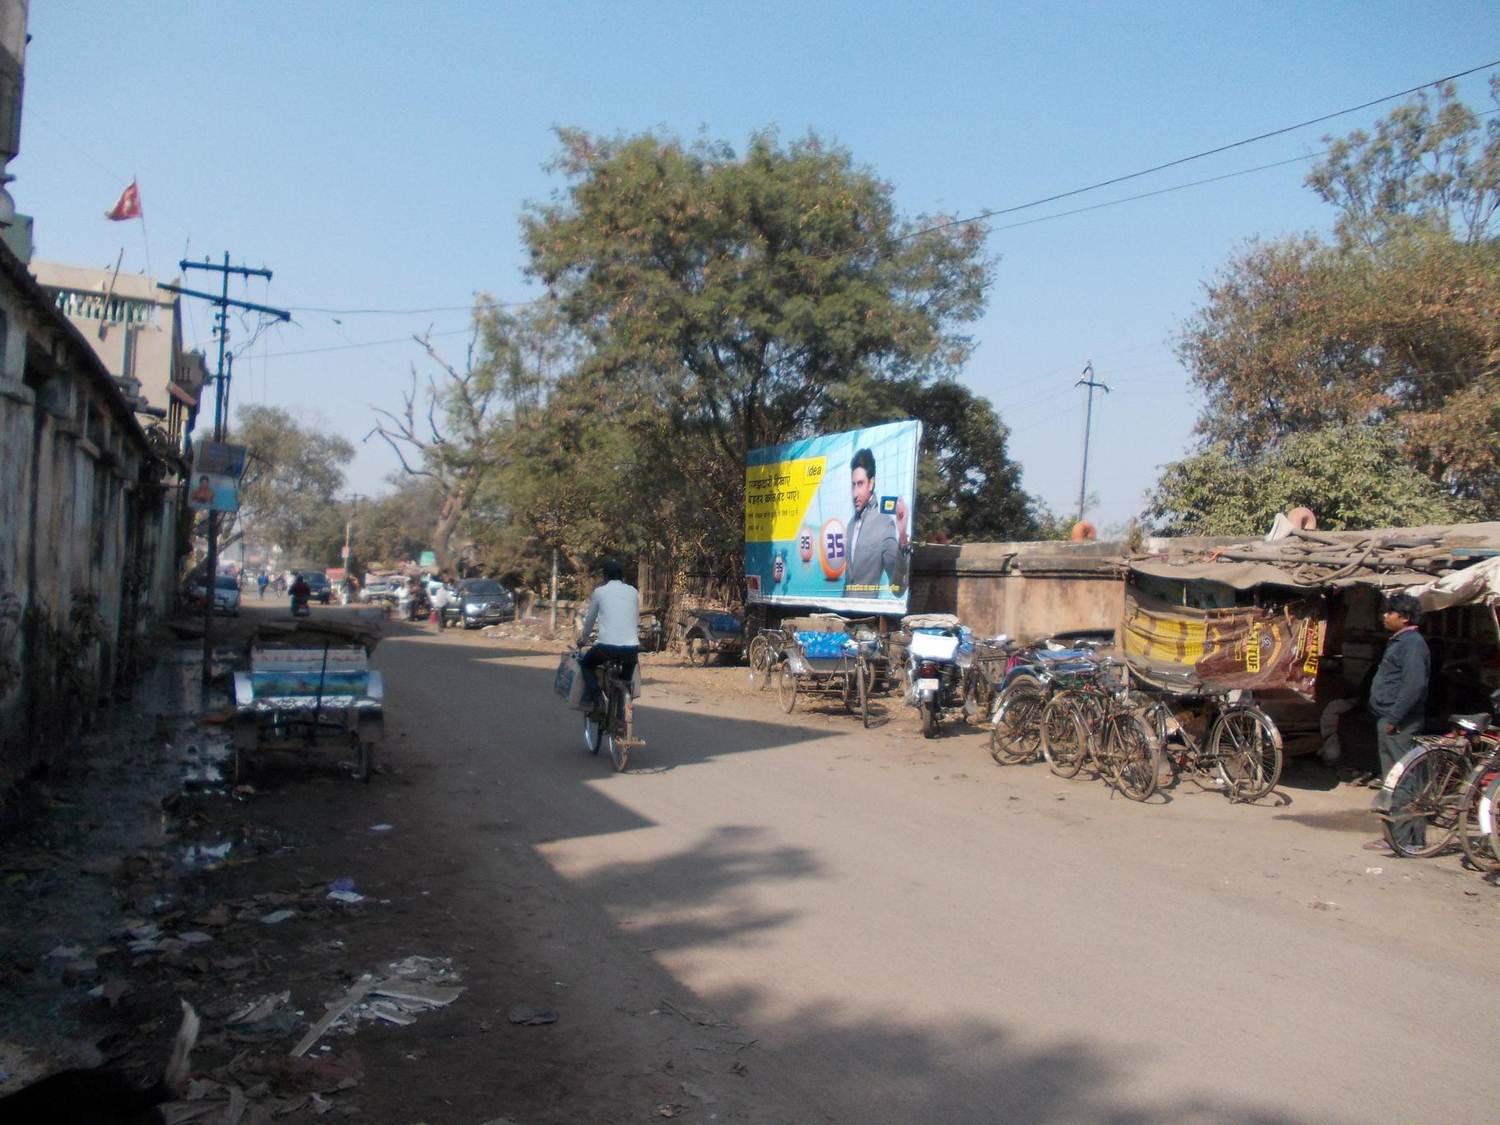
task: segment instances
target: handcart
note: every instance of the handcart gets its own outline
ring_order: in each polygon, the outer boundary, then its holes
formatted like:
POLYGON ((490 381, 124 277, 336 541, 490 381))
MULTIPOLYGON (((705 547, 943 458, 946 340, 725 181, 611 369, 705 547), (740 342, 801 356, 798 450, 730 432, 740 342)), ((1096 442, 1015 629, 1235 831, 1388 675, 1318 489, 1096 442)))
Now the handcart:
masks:
POLYGON ((333 625, 258 638, 251 650, 249 669, 234 673, 234 778, 237 785, 247 779, 250 752, 263 749, 311 749, 330 746, 350 751, 357 779, 369 780, 376 751, 383 738, 383 680, 380 672, 371 668, 368 659, 378 638, 366 632, 333 625))
POLYGON ((790 633, 776 675, 778 697, 785 712, 793 712, 799 693, 839 697, 850 712, 859 714, 865 727, 869 726, 869 697, 872 685, 873 669, 870 656, 878 641, 859 641, 847 633, 801 630, 790 633))

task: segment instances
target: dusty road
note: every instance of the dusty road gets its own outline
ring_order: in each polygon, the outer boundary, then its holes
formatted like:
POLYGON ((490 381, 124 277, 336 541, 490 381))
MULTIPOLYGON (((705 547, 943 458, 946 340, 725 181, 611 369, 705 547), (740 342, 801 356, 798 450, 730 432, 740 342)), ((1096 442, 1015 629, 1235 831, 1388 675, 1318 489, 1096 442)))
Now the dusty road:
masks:
MULTIPOLYGON (((648 1120, 664 1104, 692 1119, 855 1122, 1492 1121, 1481 1058, 1497 1037, 1496 891, 1450 860, 1397 862, 1358 849, 1374 830, 1361 791, 1287 787, 1283 807, 1236 807, 1184 783, 1163 804, 1142 808, 1089 781, 1059 782, 1041 767, 997 769, 974 730, 923 743, 909 714, 893 706, 870 733, 829 707, 782 716, 771 695, 750 695, 739 671, 682 672, 670 656, 650 664, 638 722, 650 743, 623 776, 583 751, 577 720, 549 692, 555 656, 473 636, 396 626, 376 654, 389 679, 389 752, 403 784, 375 781, 369 804, 397 825, 392 864, 424 856, 430 880, 400 893, 443 895, 445 923, 427 932, 462 943, 493 932, 495 952, 560 1015, 549 1050, 556 1066, 529 1112, 555 1120, 648 1120)), ((473 1103, 454 1090, 452 1121, 473 1103)))

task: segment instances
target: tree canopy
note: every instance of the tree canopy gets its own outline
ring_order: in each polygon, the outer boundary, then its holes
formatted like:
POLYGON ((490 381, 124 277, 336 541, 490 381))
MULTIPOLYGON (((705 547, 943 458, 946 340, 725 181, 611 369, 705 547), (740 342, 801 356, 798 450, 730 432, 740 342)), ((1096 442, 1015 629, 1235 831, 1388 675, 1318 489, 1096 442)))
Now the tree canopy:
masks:
POLYGON ((1451 522, 1475 515, 1473 511, 1404 460, 1400 435, 1392 426, 1336 425, 1294 434, 1269 451, 1245 461, 1218 443, 1167 467, 1148 503, 1147 516, 1158 534, 1220 536, 1265 534, 1278 513, 1306 506, 1316 514, 1321 529, 1350 530, 1451 522))
POLYGON ((337 523, 339 540, 342 536, 342 515, 335 498, 345 483, 344 469, 355 455, 351 443, 312 424, 302 422, 280 407, 257 404, 241 404, 229 440, 247 446, 249 451, 241 489, 240 520, 244 533, 303 557, 323 558, 331 528, 337 523))
POLYGON ((673 568, 707 557, 732 566, 742 541, 745 452, 818 432, 902 417, 915 404, 949 412, 934 428, 933 451, 946 450, 950 464, 926 476, 955 531, 983 523, 976 505, 994 502, 1004 521, 1016 473, 1002 455, 1004 432, 990 411, 995 448, 978 451, 985 417, 951 418, 959 392, 936 389, 967 360, 972 345, 962 329, 981 313, 990 266, 975 226, 897 215, 890 186, 814 135, 785 145, 772 133, 755 134, 742 157, 725 145, 652 134, 610 139, 563 129, 557 165, 567 187, 523 219, 532 275, 546 285, 578 343, 575 366, 552 387, 545 411, 519 423, 507 498, 535 531, 579 560, 598 550, 651 550, 673 568))
POLYGON ((1247 468, 1298 434, 1326 427, 1387 426, 1399 441, 1399 456, 1457 502, 1492 511, 1500 507, 1500 247, 1490 233, 1500 195, 1500 119, 1484 128, 1448 87, 1434 101, 1422 97, 1392 113, 1370 134, 1358 133, 1332 143, 1328 157, 1309 177, 1309 186, 1340 209, 1335 242, 1306 235, 1253 243, 1231 260, 1207 286, 1207 303, 1185 324, 1178 351, 1206 399, 1197 427, 1207 446, 1247 468))

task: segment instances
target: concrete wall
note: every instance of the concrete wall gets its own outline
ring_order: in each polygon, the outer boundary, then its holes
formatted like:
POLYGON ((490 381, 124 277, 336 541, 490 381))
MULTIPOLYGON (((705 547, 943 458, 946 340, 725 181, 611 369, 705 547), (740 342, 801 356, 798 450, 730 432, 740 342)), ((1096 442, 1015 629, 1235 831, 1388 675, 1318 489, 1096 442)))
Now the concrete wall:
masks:
POLYGON ((167 507, 149 443, 117 385, 75 329, 62 319, 9 250, 0 249, 0 313, 4 314, 3 346, 0 350, 0 582, 0 788, 14 782, 38 766, 70 750, 76 734, 91 723, 100 706, 134 671, 153 614, 167 607, 155 601, 149 586, 160 571, 160 533, 167 507))
POLYGON ((1124 571, 1120 543, 1025 542, 952 546, 921 545, 913 553, 911 613, 952 613, 981 635, 1005 634, 1024 640, 1071 629, 1116 628, 1121 617, 1124 571))

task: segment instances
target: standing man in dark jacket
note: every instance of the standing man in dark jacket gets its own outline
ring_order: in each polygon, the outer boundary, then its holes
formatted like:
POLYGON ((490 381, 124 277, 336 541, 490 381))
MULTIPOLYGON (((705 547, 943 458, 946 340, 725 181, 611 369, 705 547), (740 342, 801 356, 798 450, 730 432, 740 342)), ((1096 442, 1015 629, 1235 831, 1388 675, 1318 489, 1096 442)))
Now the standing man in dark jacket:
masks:
MULTIPOLYGON (((1410 595, 1397 592, 1384 600, 1383 624, 1391 633, 1370 688, 1369 709, 1376 719, 1377 743, 1383 777, 1411 749, 1415 736, 1424 724, 1430 672, 1430 655, 1426 642, 1417 628, 1420 615, 1419 602, 1410 595)), ((1398 830, 1420 840, 1424 826, 1419 821, 1400 826, 1398 830)), ((1370 851, 1387 847, 1384 839, 1365 845, 1370 851)))

